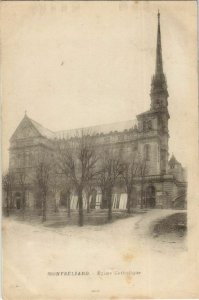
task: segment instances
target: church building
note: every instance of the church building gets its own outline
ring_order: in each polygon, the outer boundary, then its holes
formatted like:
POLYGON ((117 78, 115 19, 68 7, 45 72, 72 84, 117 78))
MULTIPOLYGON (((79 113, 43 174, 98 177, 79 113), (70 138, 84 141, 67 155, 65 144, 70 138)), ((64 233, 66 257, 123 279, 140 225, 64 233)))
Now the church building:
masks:
MULTIPOLYGON (((158 23, 156 52, 155 73, 152 78, 150 94, 151 102, 150 108, 145 112, 139 114, 135 120, 91 127, 101 145, 110 145, 117 148, 122 146, 127 151, 132 150, 137 151, 146 157, 148 170, 144 177, 143 192, 144 194, 144 207, 149 208, 186 208, 186 191, 187 187, 185 171, 181 164, 177 161, 173 154, 169 160, 169 134, 168 123, 170 118, 168 106, 168 96, 169 98, 167 83, 163 68, 161 40, 160 15, 158 12, 158 23)), ((20 174, 21 170, 26 169, 29 176, 28 188, 26 189, 27 206, 31 208, 38 208, 38 197, 34 189, 33 179, 35 158, 39 156, 44 152, 48 152, 52 156, 56 139, 63 139, 74 134, 76 129, 70 130, 55 132, 45 128, 25 114, 25 115, 10 139, 9 158, 9 170, 15 174, 20 174)), ((116 187, 114 193, 112 203, 114 209, 126 209, 127 197, 125 189, 116 187)), ((134 201, 134 206, 139 208, 141 204, 141 181, 143 178, 137 178, 133 193, 134 201)), ((20 185, 16 183, 12 195, 13 207, 20 209, 22 193, 21 194, 20 185)), ((98 209, 102 208, 100 188, 96 188, 96 192, 91 200, 93 209, 98 209)), ((53 196, 58 206, 65 206, 64 194, 60 189, 53 196)), ((77 196, 73 195, 71 201, 71 209, 77 209, 77 196)))

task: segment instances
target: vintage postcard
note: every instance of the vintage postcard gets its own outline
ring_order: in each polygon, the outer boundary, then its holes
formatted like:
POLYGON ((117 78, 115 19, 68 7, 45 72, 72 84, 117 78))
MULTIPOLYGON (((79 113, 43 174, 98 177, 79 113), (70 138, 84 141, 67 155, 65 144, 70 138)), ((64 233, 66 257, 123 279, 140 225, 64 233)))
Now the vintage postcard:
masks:
POLYGON ((1 30, 0 34, 1 54, 2 142, 2 253, 3 299, 14 300, 117 299, 170 298, 199 298, 199 248, 198 135, 198 84, 197 61, 197 1, 1 1, 1 30))

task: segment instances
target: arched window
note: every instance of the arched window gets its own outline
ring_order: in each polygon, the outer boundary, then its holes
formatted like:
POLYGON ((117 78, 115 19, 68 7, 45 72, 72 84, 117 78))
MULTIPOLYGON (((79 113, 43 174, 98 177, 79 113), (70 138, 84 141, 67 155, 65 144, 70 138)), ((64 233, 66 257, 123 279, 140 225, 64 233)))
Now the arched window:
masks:
POLYGON ((152 122, 153 121, 149 120, 147 126, 148 126, 148 130, 151 130, 152 128, 152 122))
POLYGON ((145 144, 144 147, 144 156, 147 161, 150 161, 150 156, 151 148, 149 144, 145 144))

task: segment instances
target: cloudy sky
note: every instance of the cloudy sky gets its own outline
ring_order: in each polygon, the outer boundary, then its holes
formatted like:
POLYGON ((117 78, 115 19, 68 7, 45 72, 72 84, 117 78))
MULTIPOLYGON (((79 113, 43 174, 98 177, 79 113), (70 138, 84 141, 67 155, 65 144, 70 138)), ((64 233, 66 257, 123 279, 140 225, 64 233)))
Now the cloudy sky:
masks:
POLYGON ((150 103, 150 89, 151 77, 155 69, 155 54, 157 27, 157 12, 159 7, 161 15, 161 24, 164 70, 168 80, 170 123, 169 121, 170 137, 169 151, 174 153, 178 159, 187 166, 191 163, 189 152, 195 143, 196 139, 197 115, 197 76, 196 53, 196 2, 162 2, 39 2, 4 2, 1 6, 1 20, 2 24, 1 35, 2 90, 3 108, 3 158, 5 168, 7 164, 9 139, 24 115, 25 109, 30 117, 53 131, 134 119, 137 114, 149 109, 150 103))

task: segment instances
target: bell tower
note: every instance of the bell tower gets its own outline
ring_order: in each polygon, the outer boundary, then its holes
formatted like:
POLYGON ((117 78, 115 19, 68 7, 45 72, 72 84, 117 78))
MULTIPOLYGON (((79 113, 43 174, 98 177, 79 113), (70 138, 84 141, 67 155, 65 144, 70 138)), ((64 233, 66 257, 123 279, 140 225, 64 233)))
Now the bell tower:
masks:
POLYGON ((157 123, 157 131, 160 137, 159 149, 160 153, 159 152, 160 160, 160 170, 162 174, 166 173, 168 165, 168 141, 169 137, 168 122, 169 118, 170 118, 168 110, 168 99, 169 95, 168 93, 167 86, 166 77, 163 70, 162 49, 161 40, 160 15, 159 10, 158 13, 158 22, 157 35, 156 56, 156 60, 155 73, 152 78, 150 95, 151 99, 151 106, 150 111, 156 113, 157 123))
POLYGON ((140 143, 144 154, 144 149, 147 147, 151 149, 151 153, 149 156, 149 161, 151 174, 155 175, 166 174, 168 169, 168 155, 169 157, 168 148, 169 133, 168 126, 168 121, 170 117, 168 110, 168 99, 169 95, 167 90, 167 86, 166 77, 163 70, 162 48, 161 41, 160 14, 158 10, 157 18, 158 17, 157 37, 156 52, 155 72, 152 77, 150 94, 151 102, 150 109, 147 111, 138 115, 137 117, 138 121, 138 128, 140 132, 140 143))

